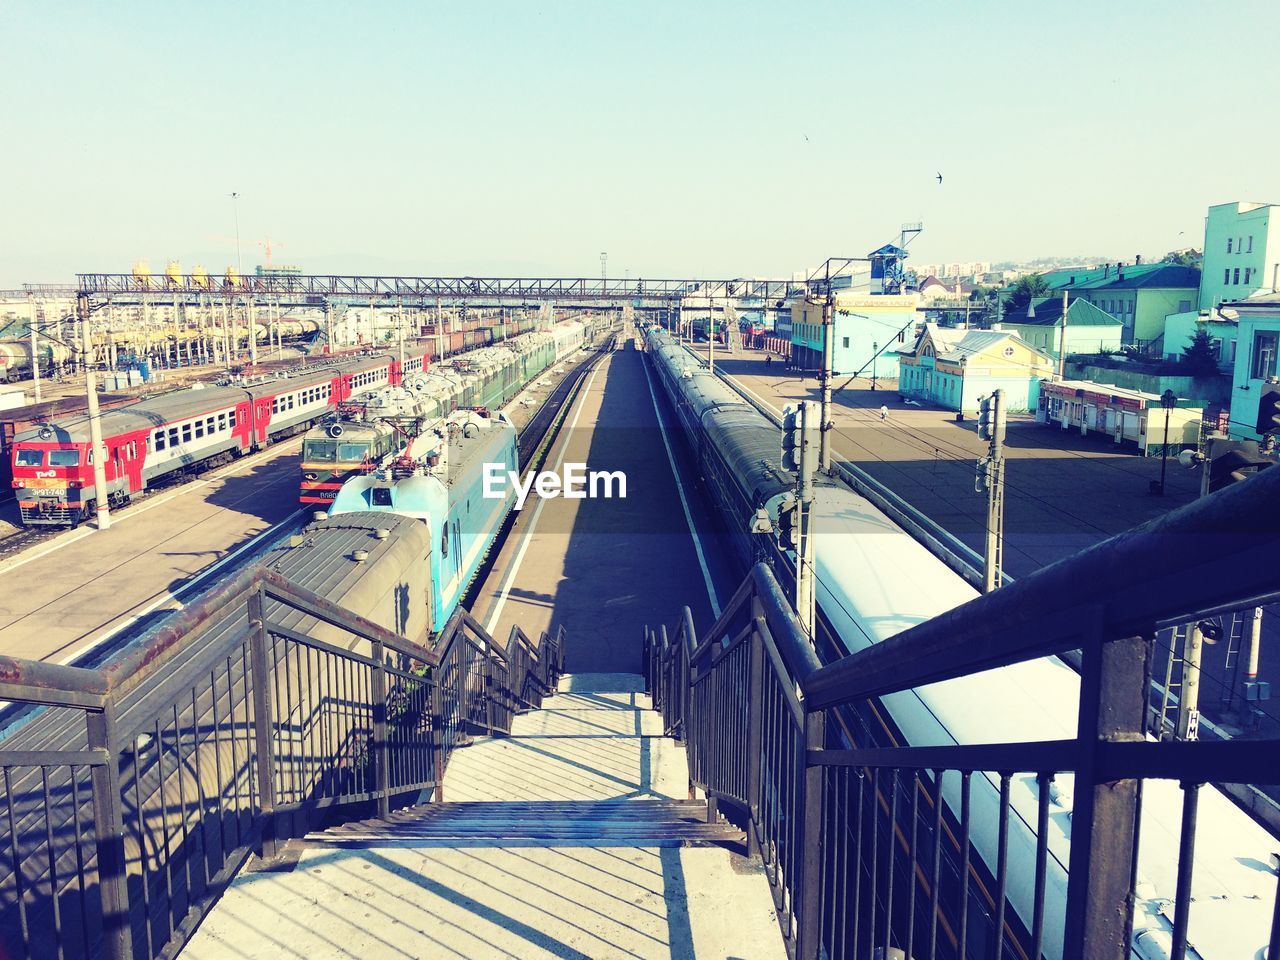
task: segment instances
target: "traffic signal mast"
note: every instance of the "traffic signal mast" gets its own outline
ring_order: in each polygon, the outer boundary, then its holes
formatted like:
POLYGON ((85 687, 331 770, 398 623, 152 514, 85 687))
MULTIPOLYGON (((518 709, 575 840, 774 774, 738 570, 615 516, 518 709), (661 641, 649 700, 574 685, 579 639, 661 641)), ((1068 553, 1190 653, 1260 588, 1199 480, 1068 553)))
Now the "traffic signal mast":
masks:
POLYGON ((815 564, 816 556, 812 519, 813 481, 818 465, 820 439, 819 435, 820 407, 815 402, 806 401, 784 407, 782 420, 781 459, 783 469, 797 472, 795 499, 783 501, 779 508, 779 538, 784 548, 793 549, 796 555, 796 584, 795 607, 799 620, 812 641, 814 636, 816 616, 815 587, 815 564))
POLYGON ((1002 391, 997 389, 989 396, 979 398, 978 436, 989 443, 988 455, 977 461, 975 488, 978 493, 986 491, 988 496, 984 553, 984 593, 990 593, 1001 585, 1002 553, 1003 549, 1004 471, 1003 445, 1006 431, 1006 418, 1002 391))

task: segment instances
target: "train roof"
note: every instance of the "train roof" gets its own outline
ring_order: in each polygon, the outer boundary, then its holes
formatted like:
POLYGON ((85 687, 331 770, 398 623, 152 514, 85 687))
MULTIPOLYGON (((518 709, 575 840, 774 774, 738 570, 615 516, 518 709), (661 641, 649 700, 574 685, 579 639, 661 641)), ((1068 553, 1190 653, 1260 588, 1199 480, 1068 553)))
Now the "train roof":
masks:
MULTIPOLYGON (((230 408, 245 400, 245 390, 233 387, 206 387, 177 391, 148 398, 131 405, 111 409, 101 413, 101 430, 104 438, 144 430, 151 430, 165 423, 197 417, 202 414, 230 408)), ((47 426, 53 428, 54 436, 49 439, 64 442, 86 443, 90 441, 89 420, 87 410, 70 417, 62 418, 52 424, 42 425, 23 431, 15 436, 14 442, 42 440, 40 434, 47 426)))

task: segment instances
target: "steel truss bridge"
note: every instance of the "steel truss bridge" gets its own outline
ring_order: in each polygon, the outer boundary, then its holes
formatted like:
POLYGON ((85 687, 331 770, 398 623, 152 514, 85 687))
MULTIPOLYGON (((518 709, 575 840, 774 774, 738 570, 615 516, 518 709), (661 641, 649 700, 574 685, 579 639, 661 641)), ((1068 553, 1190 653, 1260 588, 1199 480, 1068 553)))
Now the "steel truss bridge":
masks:
POLYGON ((302 302, 392 300, 423 301, 532 301, 627 302, 668 306, 687 298, 722 300, 780 300, 810 291, 820 281, 760 279, 700 279, 524 278, 333 275, 250 276, 231 279, 200 274, 93 274, 79 274, 74 293, 96 299, 124 300, 146 296, 162 299, 168 296, 191 297, 273 299, 302 302))

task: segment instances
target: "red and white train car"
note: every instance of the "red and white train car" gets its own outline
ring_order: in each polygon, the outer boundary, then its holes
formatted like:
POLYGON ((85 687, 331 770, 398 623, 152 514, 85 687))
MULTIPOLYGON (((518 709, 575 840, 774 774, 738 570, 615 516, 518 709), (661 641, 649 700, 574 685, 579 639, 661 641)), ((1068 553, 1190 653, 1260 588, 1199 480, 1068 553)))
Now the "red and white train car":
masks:
MULTIPOLYGON (((418 347, 407 352, 403 371, 397 357, 382 355, 361 358, 247 386, 199 387, 158 396, 102 413, 100 420, 106 455, 104 466, 106 494, 111 505, 121 505, 159 480, 198 466, 216 465, 302 431, 346 400, 401 382, 403 376, 427 369, 428 348, 418 347)), ((100 492, 96 488, 87 414, 79 414, 19 433, 13 440, 13 485, 25 525, 75 525, 93 513, 100 492)))

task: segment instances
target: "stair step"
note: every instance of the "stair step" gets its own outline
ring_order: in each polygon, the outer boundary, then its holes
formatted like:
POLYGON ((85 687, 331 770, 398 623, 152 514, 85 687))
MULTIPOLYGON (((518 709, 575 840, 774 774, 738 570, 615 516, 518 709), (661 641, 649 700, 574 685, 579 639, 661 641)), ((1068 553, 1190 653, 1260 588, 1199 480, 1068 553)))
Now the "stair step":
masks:
POLYGON ((353 822, 308 835, 308 841, 345 845, 420 844, 435 846, 511 846, 515 845, 566 846, 676 846, 694 843, 741 842, 742 833, 727 823, 706 824, 704 802, 681 800, 617 800, 609 801, 579 801, 446 802, 412 808, 386 818, 353 822))

